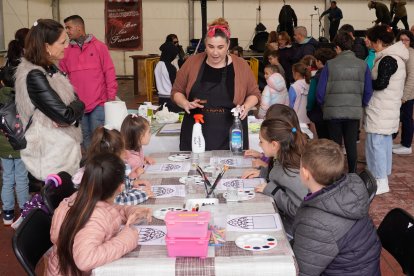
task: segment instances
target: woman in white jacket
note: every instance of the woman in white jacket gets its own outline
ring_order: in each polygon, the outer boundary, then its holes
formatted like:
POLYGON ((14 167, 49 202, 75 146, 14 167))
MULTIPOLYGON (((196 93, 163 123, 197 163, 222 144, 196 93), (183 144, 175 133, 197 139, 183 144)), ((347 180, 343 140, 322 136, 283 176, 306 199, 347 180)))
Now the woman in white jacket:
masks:
POLYGON ((400 109, 406 75, 406 70, 405 63, 409 57, 409 53, 406 47, 400 42, 393 44, 394 36, 391 27, 384 25, 377 25, 367 31, 367 37, 376 53, 375 63, 372 72, 373 85, 374 93, 366 109, 365 129, 367 133, 365 148, 367 164, 368 168, 376 178, 378 187, 377 194, 389 192, 388 177, 391 173, 392 165, 392 134, 398 131, 399 125, 399 121, 400 109))

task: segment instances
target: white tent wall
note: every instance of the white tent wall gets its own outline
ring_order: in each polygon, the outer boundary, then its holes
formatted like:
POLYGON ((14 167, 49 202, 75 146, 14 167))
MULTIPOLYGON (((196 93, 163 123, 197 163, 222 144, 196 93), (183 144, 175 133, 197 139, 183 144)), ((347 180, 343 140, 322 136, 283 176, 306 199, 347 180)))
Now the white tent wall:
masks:
MULTIPOLYGON (((129 55, 140 54, 159 53, 158 48, 164 41, 167 34, 174 33, 178 35, 181 45, 187 46, 189 42, 189 13, 188 0, 142 0, 143 20, 143 51, 111 51, 111 55, 115 64, 117 75, 132 75, 133 67, 129 55)), ((4 34, 6 46, 13 37, 15 30, 24 27, 30 27, 37 18, 52 18, 51 0, 2 0, 3 4, 4 34)), ((259 0, 224 0, 224 17, 230 22, 232 37, 239 38, 239 45, 245 48, 252 37, 258 16, 259 0)), ((86 31, 93 34, 103 42, 105 29, 104 20, 104 0, 60 0, 60 16, 62 23, 65 17, 75 14, 79 14, 84 18, 86 25, 86 31)), ((372 22, 375 18, 375 11, 367 9, 367 1, 359 0, 336 1, 345 16, 340 25, 348 23, 353 25, 357 29, 365 29, 372 26, 372 22)), ((310 14, 315 14, 314 6, 319 7, 321 14, 325 8, 325 0, 289 0, 285 2, 293 7, 298 17, 298 25, 307 26, 310 35, 311 19, 310 14)), ((277 23, 277 17, 283 4, 283 0, 261 0, 261 22, 267 27, 267 31, 275 30, 277 23)), ((223 15, 223 0, 207 1, 207 10, 208 22, 223 15)), ((199 1, 194 1, 194 34, 196 38, 201 37, 201 9, 199 1)), ((409 23, 414 25, 414 2, 409 0, 407 6, 409 23)), ((313 16, 313 36, 318 37, 318 18, 313 16)), ((390 1, 382 1, 388 5, 390 1)))

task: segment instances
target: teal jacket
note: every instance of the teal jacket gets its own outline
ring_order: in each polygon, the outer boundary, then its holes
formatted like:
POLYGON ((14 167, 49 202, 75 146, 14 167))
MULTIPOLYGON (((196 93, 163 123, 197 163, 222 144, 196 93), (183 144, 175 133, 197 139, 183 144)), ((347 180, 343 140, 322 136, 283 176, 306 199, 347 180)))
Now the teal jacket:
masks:
POLYGON ((367 64, 370 70, 372 70, 373 66, 374 66, 375 58, 375 51, 373 49, 369 49, 368 54, 368 55, 365 60, 365 61, 367 64))

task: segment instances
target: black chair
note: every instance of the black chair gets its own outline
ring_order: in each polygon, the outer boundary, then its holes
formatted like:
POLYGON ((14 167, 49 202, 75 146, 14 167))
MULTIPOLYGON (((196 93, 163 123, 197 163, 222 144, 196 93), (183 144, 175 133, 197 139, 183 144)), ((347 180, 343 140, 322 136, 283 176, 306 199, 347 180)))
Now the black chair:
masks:
POLYGON ((359 177, 362 179, 365 184, 368 191, 370 202, 372 202, 372 201, 375 196, 377 189, 377 185, 375 177, 372 174, 368 169, 365 169, 359 173, 359 177))
POLYGON ((65 198, 70 197, 76 190, 72 181, 72 178, 70 174, 66 172, 59 172, 58 174, 62 180, 62 184, 57 187, 53 184, 49 184, 44 186, 41 192, 44 202, 46 206, 49 210, 52 215, 55 209, 59 206, 60 202, 65 198))
POLYGON ((397 260, 405 274, 410 275, 414 275, 414 217, 405 211, 399 208, 395 208, 387 214, 379 226, 377 231, 383 247, 397 260))
POLYGON ((14 252, 18 260, 29 276, 35 275, 35 271, 36 265, 45 253, 52 245, 50 239, 51 217, 42 210, 37 208, 31 210, 16 231, 12 240, 12 244, 14 252))

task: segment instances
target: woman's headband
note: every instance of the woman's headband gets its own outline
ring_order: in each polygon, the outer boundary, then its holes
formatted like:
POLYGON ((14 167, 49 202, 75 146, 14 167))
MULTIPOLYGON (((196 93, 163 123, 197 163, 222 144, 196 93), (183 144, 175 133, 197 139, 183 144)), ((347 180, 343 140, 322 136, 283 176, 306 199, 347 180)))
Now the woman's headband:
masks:
POLYGON ((208 37, 214 37, 216 33, 217 30, 221 30, 229 40, 230 38, 230 32, 226 26, 224 25, 211 25, 213 26, 209 26, 207 34, 208 37))

